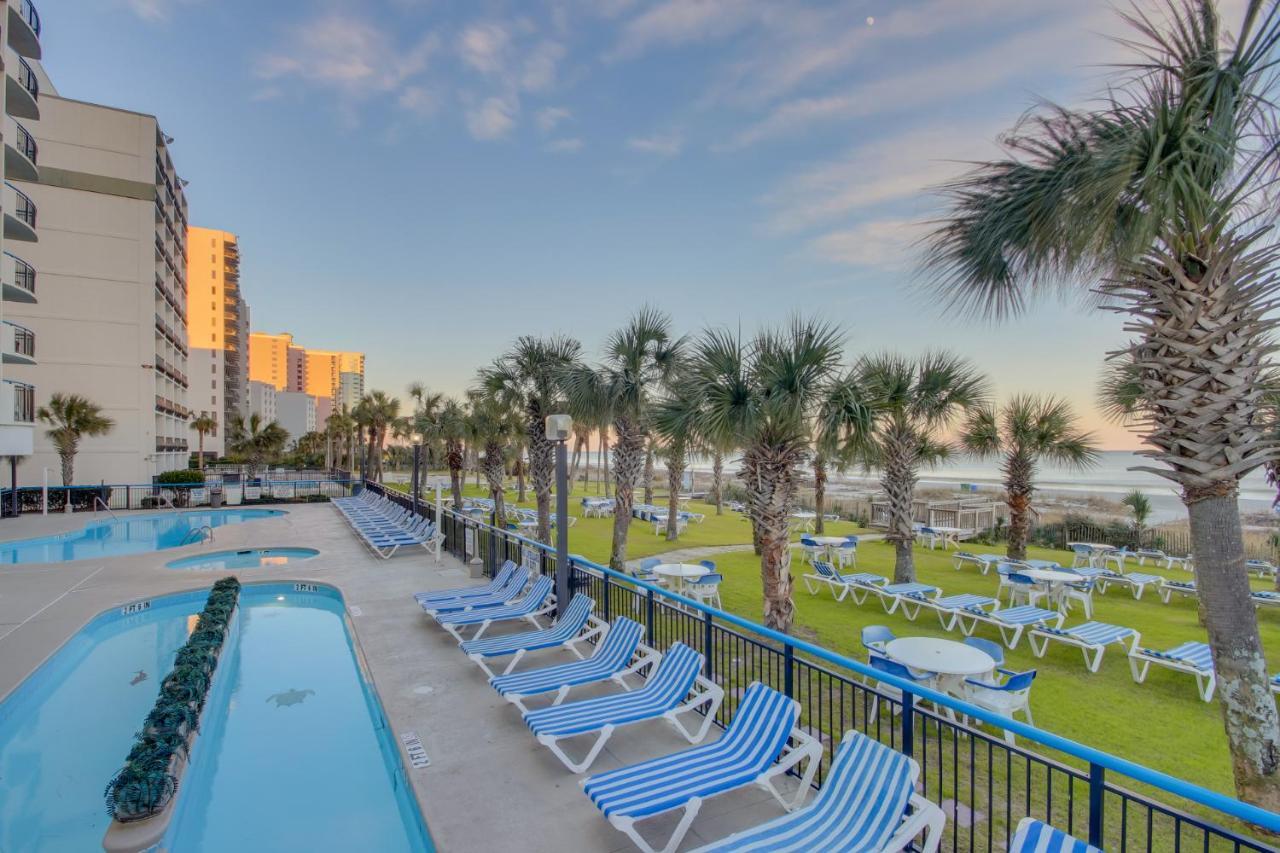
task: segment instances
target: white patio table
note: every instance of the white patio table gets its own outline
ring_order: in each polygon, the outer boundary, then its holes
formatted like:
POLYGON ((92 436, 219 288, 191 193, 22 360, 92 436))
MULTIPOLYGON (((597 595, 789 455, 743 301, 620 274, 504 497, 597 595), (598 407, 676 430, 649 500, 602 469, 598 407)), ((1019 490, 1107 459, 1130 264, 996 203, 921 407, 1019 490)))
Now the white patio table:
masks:
POLYGON ((956 692, 966 677, 990 674, 996 667, 996 662, 991 656, 981 650, 957 641, 925 637, 909 637, 892 640, 884 647, 887 656, 913 670, 937 673, 938 690, 950 693, 956 692))
POLYGON ((675 587, 674 591, 681 595, 685 593, 685 581, 699 579, 710 572, 708 568, 699 564, 691 564, 675 563, 673 564, 660 564, 654 567, 652 571, 657 574, 674 582, 675 587))
POLYGON ((1064 570, 1033 568, 1017 571, 1022 575, 1047 586, 1050 599, 1059 610, 1063 610, 1064 599, 1063 594, 1066 583, 1081 583, 1085 579, 1078 574, 1064 570))

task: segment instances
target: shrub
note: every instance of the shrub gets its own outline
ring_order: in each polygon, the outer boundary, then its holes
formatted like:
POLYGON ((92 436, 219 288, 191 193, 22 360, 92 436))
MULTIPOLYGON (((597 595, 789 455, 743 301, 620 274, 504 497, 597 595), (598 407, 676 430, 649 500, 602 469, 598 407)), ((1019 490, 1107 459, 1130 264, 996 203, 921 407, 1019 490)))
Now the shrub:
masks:
POLYGON ((239 580, 229 576, 214 584, 192 634, 175 656, 175 665, 162 681, 160 693, 122 767, 108 783, 104 795, 107 811, 115 819, 123 821, 137 820, 152 816, 163 810, 176 792, 178 781, 170 769, 174 756, 186 754, 197 726, 240 588, 239 580))
POLYGON ((160 474, 155 478, 155 483, 160 484, 203 484, 205 481, 204 473, 196 469, 169 470, 160 474))

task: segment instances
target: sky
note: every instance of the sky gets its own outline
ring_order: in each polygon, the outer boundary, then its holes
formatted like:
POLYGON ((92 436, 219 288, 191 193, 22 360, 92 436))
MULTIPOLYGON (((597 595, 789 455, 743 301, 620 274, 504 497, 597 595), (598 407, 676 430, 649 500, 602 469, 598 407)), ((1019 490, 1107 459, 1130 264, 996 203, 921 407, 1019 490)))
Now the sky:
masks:
POLYGON ((997 322, 958 316, 921 285, 916 242, 939 203, 930 188, 997 152, 993 141, 1041 97, 1079 106, 1098 93, 1123 27, 1110 3, 1094 0, 857 0, 838 2, 755 0, 365 0, 47 0, 42 4, 44 64, 61 95, 157 115, 187 187, 192 224, 234 231, 241 239, 242 283, 256 331, 290 331, 303 346, 367 352, 367 386, 400 395, 413 380, 456 394, 519 334, 570 333, 594 356, 607 334, 642 304, 667 310, 680 333, 717 325, 750 332, 798 313, 836 323, 846 332, 849 361, 866 351, 952 349, 989 372, 998 399, 1019 392, 1049 392, 1068 398, 1107 448, 1134 448, 1138 439, 1099 416, 1094 390, 1107 353, 1124 343, 1123 320, 1073 297, 1050 298, 1019 318, 997 322))

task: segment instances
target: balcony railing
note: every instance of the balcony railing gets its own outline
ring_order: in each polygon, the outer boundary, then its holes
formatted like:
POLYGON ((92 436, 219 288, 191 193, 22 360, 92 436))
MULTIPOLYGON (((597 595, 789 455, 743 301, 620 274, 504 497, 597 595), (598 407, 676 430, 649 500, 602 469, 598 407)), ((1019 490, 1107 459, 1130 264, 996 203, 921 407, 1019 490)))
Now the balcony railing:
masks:
POLYGON ((36 270, 31 265, 9 252, 3 252, 8 262, 4 264, 6 268, 12 264, 13 270, 10 281, 4 282, 6 286, 11 285, 23 293, 27 294, 32 298, 23 301, 35 302, 36 270))
MULTIPOLYGON (((1280 832, 1280 816, 974 705, 921 684, 892 676, 804 639, 775 632, 732 613, 710 607, 571 554, 567 568, 570 590, 588 594, 596 603, 596 615, 606 622, 624 614, 645 626, 647 644, 661 651, 679 640, 703 653, 703 676, 720 684, 727 696, 739 696, 751 681, 765 682, 801 704, 801 724, 824 741, 824 757, 815 781, 821 787, 842 732, 857 730, 915 759, 920 765, 919 792, 949 812, 942 840, 943 850, 1005 851, 1019 819, 1030 814, 1111 853, 1187 850, 1268 851, 1275 849, 1251 837, 1249 825, 1280 832), (1017 736, 1017 744, 967 723, 972 718, 1017 736)), ((363 486, 439 523, 448 551, 465 562, 476 561, 491 576, 505 560, 520 562, 534 572, 555 576, 559 562, 554 548, 446 509, 438 519, 436 508, 367 480, 363 486)), ((723 727, 731 721, 735 702, 725 701, 713 721, 723 727)))
POLYGON ((38 38, 41 33, 41 24, 39 15, 35 6, 28 0, 21 0, 19 8, 20 17, 28 24, 38 38))
POLYGON ((188 441, 184 439, 158 437, 156 440, 156 451, 161 453, 170 452, 188 452, 188 441))
POLYGON ((16 131, 15 148, 34 164, 37 162, 38 150, 38 146, 33 136, 19 123, 15 122, 16 131))
POLYGON ((15 200, 12 211, 13 215, 32 229, 36 228, 37 210, 35 204, 30 198, 12 184, 7 182, 4 185, 14 192, 15 200))
POLYGON ((16 361, 20 363, 27 363, 35 359, 35 335, 33 331, 25 327, 9 321, 3 321, 5 329, 6 361, 12 360, 7 357, 11 354, 19 357, 16 361))
POLYGON ((39 96, 39 84, 37 78, 29 64, 20 57, 18 58, 19 66, 17 76, 18 83, 30 94, 32 99, 38 100, 39 96))
POLYGON ((3 380, 11 388, 13 396, 13 418, 15 423, 34 423, 35 417, 35 401, 34 386, 12 380, 3 380))

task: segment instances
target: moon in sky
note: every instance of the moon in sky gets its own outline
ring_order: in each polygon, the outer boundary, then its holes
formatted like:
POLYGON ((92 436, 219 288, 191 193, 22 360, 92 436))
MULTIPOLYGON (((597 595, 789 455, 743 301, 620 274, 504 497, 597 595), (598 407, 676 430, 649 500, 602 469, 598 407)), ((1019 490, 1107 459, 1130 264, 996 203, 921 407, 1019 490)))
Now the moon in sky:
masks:
POLYGON ((875 18, 869 15, 866 19, 866 24, 871 27, 875 22, 875 18))

